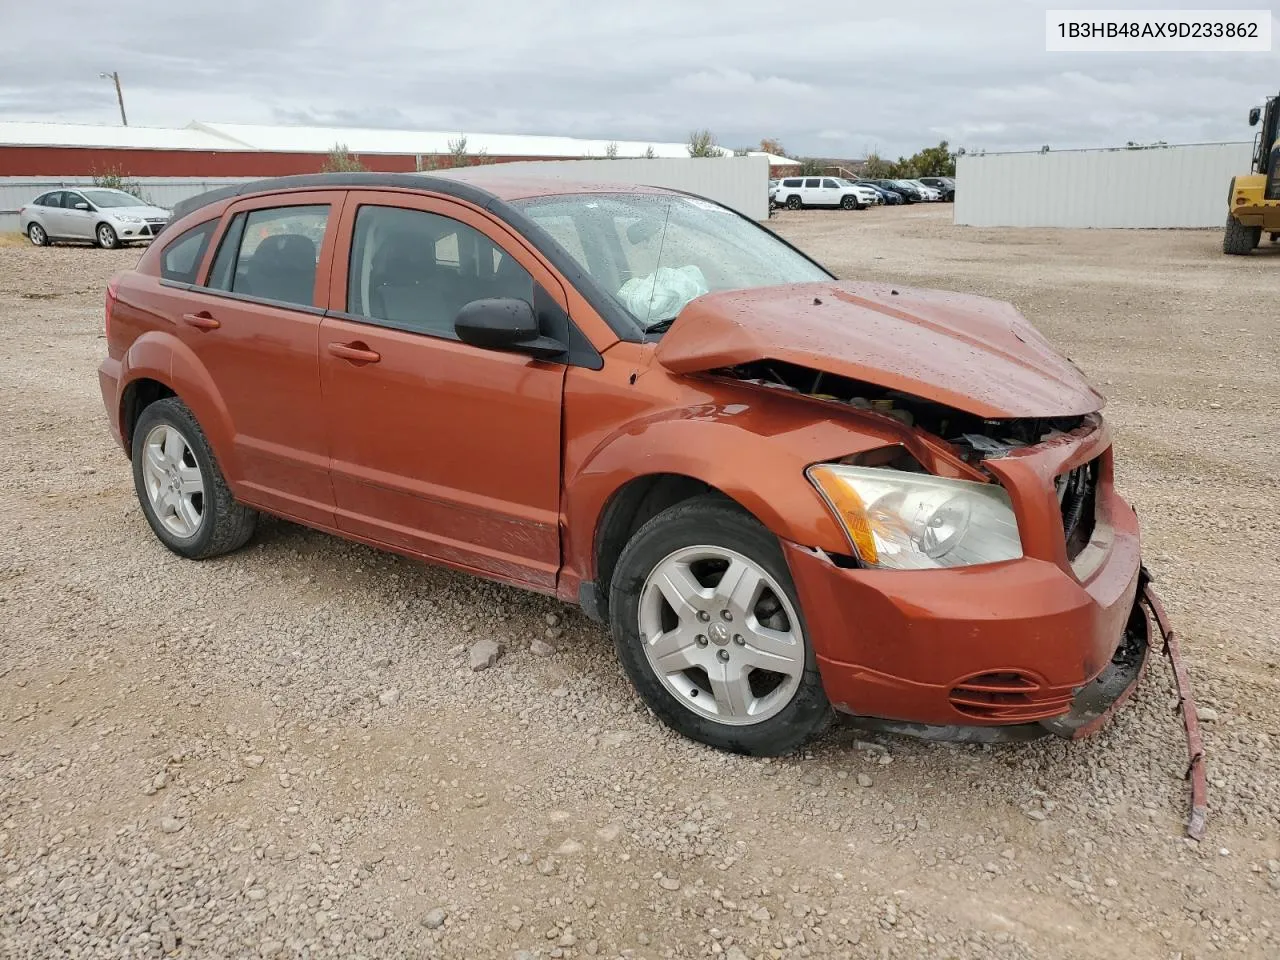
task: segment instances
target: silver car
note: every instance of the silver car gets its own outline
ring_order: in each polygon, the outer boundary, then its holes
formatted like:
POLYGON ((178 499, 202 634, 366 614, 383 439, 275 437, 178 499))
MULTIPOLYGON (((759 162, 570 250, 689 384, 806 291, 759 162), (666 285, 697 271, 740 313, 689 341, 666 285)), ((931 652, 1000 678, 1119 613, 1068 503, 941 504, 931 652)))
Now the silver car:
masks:
POLYGON ((55 240, 89 241, 109 250, 127 243, 152 239, 170 219, 170 211, 151 205, 128 193, 110 188, 87 187, 55 190, 43 194, 19 210, 21 229, 35 246, 44 246, 55 240))

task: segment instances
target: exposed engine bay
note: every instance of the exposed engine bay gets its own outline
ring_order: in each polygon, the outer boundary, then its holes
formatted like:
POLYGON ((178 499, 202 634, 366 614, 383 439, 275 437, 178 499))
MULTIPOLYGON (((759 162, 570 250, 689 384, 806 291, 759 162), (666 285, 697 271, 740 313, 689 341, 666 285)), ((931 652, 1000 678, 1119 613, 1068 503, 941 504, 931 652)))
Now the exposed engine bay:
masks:
POLYGON ((1041 418, 988 419, 909 394, 783 361, 768 359, 712 371, 712 375, 834 402, 888 416, 932 434, 953 446, 964 461, 972 463, 1002 457, 1015 449, 1040 443, 1060 434, 1075 430, 1085 422, 1087 415, 1041 418))

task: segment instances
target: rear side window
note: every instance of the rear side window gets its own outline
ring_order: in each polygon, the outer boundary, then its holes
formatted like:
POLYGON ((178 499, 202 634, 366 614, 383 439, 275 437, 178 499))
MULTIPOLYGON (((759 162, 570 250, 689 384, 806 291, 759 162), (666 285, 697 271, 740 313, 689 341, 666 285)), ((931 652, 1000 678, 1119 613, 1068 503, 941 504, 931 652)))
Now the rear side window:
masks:
POLYGON ((217 223, 215 218, 186 230, 166 246, 161 256, 161 277, 166 280, 183 283, 195 283, 196 275, 217 223))
POLYGON ((805 188, 815 188, 819 187, 820 181, 818 178, 813 178, 805 180, 805 188))
POLYGON ((258 209, 239 214, 233 220, 221 245, 210 278, 211 287, 266 300, 313 307, 318 256, 326 228, 330 209, 328 204, 258 209))
POLYGON ((801 179, 795 178, 782 180, 783 186, 794 188, 800 187, 802 183, 801 179))
POLYGON ((364 204, 357 213, 349 268, 347 313, 382 325, 415 332, 454 338, 454 320, 460 308, 471 301, 486 298, 517 298, 533 303, 534 287, 531 275, 480 231, 453 219, 424 211, 364 204))
POLYGON ((61 193, 55 191, 40 196, 33 201, 34 204, 49 207, 60 206, 59 198, 61 193))

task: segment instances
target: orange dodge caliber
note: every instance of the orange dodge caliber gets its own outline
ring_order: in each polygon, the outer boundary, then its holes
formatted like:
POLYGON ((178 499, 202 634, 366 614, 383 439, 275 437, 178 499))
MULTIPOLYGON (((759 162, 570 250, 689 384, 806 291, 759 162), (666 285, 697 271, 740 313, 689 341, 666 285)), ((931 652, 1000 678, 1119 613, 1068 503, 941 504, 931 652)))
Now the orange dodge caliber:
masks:
POLYGON ((176 554, 200 560, 244 546, 263 511, 343 537, 572 601, 610 627, 621 664, 652 711, 683 735, 730 751, 772 755, 795 748, 841 711, 879 729, 972 740, 1086 734, 1137 684, 1150 645, 1136 515, 1114 489, 1111 439, 1098 393, 1011 305, 978 297, 839 279, 761 225, 704 198, 658 188, 487 177, 470 180, 402 174, 322 174, 246 183, 185 201, 135 269, 113 277, 106 297, 107 356, 99 375, 112 430, 131 459, 139 503, 155 535, 176 554))

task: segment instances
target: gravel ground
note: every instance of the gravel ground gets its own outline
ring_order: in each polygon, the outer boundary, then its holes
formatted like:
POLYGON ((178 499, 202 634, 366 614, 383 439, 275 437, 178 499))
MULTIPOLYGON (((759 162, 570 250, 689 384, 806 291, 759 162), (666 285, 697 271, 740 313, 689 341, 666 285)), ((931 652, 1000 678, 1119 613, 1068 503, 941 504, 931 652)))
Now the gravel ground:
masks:
POLYGON ((725 756, 673 737, 640 706, 613 659, 603 630, 570 607, 269 520, 243 552, 199 565, 171 556, 150 533, 135 503, 127 462, 109 440, 97 386, 104 281, 138 252, 6 247, 0 255, 0 764, 0 954, 9 957, 591 957, 1160 958, 1280 956, 1280 650, 1274 618, 1279 591, 1280 361, 1280 250, 1224 259, 1216 232, 1015 231, 953 228, 947 208, 785 213, 771 224, 843 275, 950 288, 1011 299, 1106 391, 1117 436, 1119 481, 1144 518, 1147 554, 1174 620, 1206 718, 1211 810, 1206 842, 1183 839, 1185 752, 1166 664, 1157 661, 1127 708, 1094 739, 993 748, 930 744, 835 727, 802 756, 770 761, 725 756), (482 637, 501 642, 505 653, 490 670, 471 672, 468 648, 482 637))

